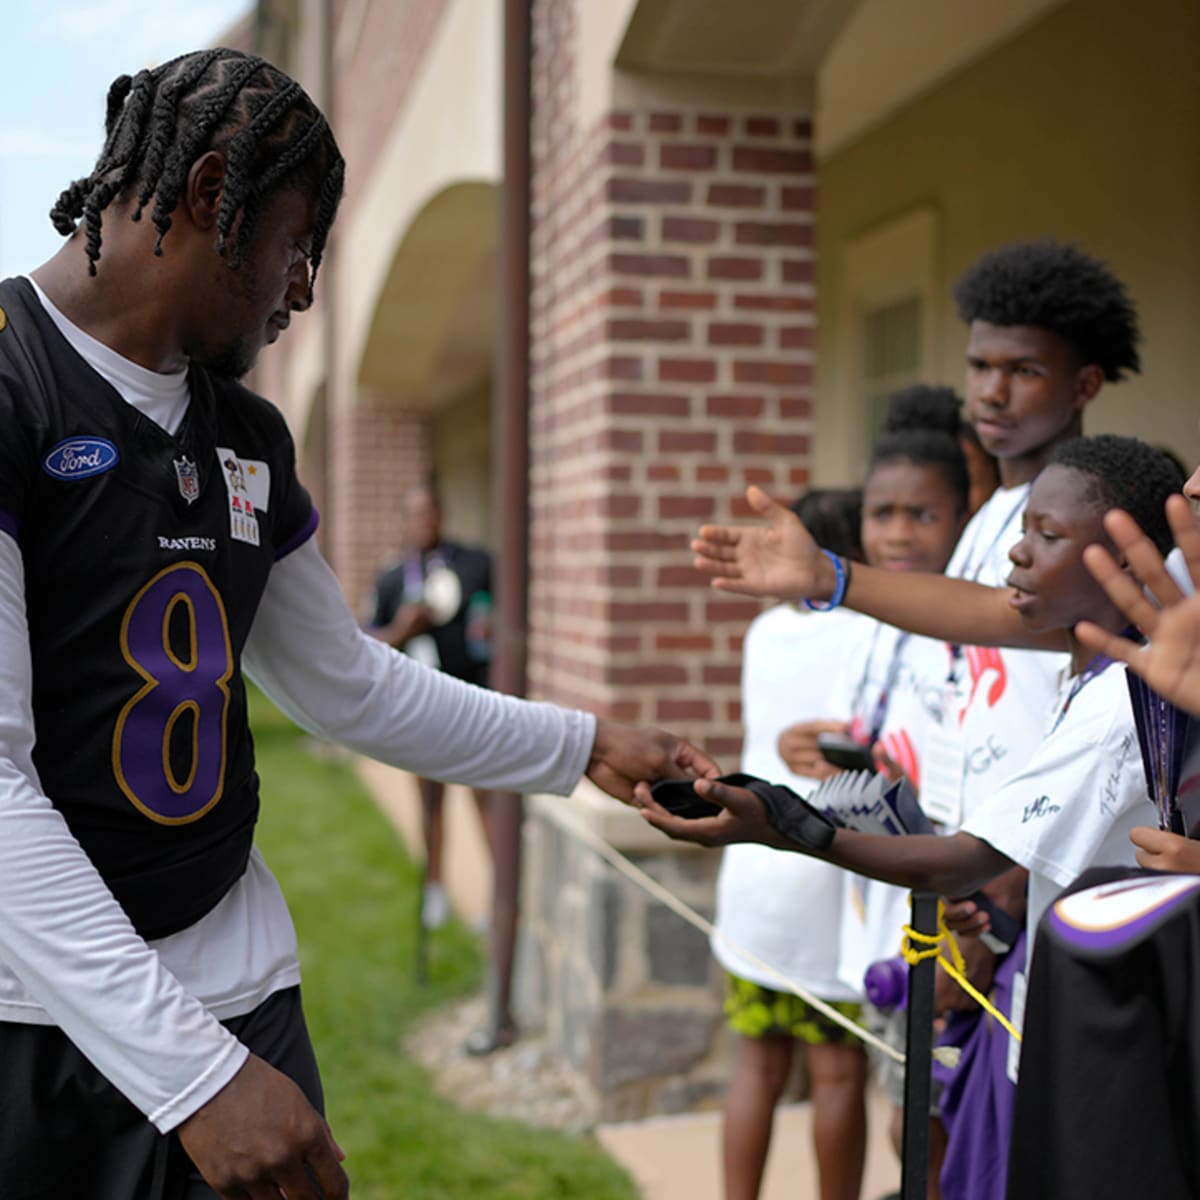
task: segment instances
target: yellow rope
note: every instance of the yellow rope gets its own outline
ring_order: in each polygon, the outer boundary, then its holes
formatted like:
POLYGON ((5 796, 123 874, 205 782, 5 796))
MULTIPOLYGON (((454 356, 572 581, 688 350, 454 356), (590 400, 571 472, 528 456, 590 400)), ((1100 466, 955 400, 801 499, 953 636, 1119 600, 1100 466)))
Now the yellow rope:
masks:
POLYGON ((559 826, 592 850, 626 878, 680 916, 695 928, 711 937, 715 936, 730 948, 749 961, 774 981, 776 990, 786 991, 796 996, 852 1035, 895 1061, 898 1065, 904 1065, 905 1055, 835 1009, 772 966, 716 929, 714 925, 639 868, 614 847, 585 826, 565 823, 559 826))
MULTIPOLYGON (((905 1063, 905 1055, 835 1009, 769 964, 716 929, 711 923, 635 865, 624 855, 585 826, 569 823, 561 826, 629 880, 702 932, 718 938, 773 979, 777 989, 787 991, 809 1004, 828 1019, 901 1065, 905 1063)), ((944 921, 944 905, 939 901, 938 917, 939 933, 935 935, 921 934, 907 925, 903 927, 904 939, 900 952, 910 966, 929 958, 937 958, 951 977, 1019 1042, 1022 1036, 1006 1017, 966 979, 964 959, 956 941, 944 921), (941 952, 943 941, 949 946, 953 961, 949 961, 941 952), (925 948, 918 948, 917 943, 923 943, 925 948)), ((933 1056, 948 1066, 955 1066, 960 1048, 934 1047, 933 1056)))
POLYGON ((943 901, 938 902, 938 932, 934 934, 920 933, 908 925, 903 926, 904 940, 900 951, 910 967, 931 958, 936 958, 950 977, 990 1015, 1001 1024, 1018 1043, 1022 1041, 1021 1034, 1006 1016, 996 1008, 988 998, 970 983, 966 976, 965 960, 954 936, 945 923, 943 901), (942 952, 943 946, 949 946, 951 958, 947 958, 942 952))

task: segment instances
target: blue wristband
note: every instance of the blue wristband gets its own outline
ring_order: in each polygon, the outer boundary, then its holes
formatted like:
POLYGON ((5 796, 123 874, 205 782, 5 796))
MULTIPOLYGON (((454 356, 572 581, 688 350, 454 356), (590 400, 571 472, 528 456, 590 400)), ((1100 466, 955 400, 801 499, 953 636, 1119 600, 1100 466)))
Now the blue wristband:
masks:
POLYGON ((841 606, 845 599, 849 584, 850 575, 848 563, 844 563, 842 559, 827 549, 822 549, 822 553, 826 555, 834 566, 836 581, 833 593, 828 602, 805 599, 804 604, 813 611, 828 611, 841 606))

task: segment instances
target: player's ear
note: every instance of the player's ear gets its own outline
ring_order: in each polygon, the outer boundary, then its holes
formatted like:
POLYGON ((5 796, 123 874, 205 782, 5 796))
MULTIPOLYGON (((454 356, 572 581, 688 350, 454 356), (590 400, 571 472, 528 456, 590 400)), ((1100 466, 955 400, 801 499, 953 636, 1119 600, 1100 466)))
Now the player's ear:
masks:
POLYGON ((227 172, 227 165, 224 153, 211 149, 196 159, 188 173, 183 198, 183 203, 194 224, 201 229, 215 228, 227 172))

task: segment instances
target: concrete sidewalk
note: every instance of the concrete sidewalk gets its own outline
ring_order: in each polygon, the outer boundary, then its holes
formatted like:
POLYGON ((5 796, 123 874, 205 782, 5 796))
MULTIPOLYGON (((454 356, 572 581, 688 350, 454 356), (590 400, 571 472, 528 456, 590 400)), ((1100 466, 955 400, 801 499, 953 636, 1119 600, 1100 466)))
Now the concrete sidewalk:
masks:
MULTIPOLYGON (((674 1117, 661 1117, 628 1124, 601 1126, 595 1131, 601 1144, 626 1169, 638 1185, 644 1200, 722 1200, 719 1113, 705 1113, 674 1117)), ((776 1113, 775 1131, 761 1200, 817 1200, 818 1194, 811 1131, 811 1110, 807 1102, 783 1106, 776 1113)), ((900 1169, 887 1137, 890 1107, 882 1092, 872 1088, 868 1098, 868 1153, 862 1193, 863 1200, 875 1200, 899 1189, 900 1169)))

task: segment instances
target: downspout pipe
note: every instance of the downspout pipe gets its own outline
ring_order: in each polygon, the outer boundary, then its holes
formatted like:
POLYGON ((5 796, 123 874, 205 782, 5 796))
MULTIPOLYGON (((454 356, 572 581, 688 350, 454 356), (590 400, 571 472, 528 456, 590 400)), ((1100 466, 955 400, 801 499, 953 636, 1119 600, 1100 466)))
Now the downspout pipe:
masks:
MULTIPOLYGON (((530 276, 532 0, 505 0, 503 22, 503 175, 500 194, 498 236, 498 285, 493 414, 493 510, 496 522, 494 585, 495 619, 491 684, 499 691, 523 696, 526 689, 528 542, 530 276)), ((468 1050, 485 1054, 516 1037, 511 1002, 519 901, 522 797, 506 792, 491 797, 494 873, 487 988, 487 1024, 468 1041, 468 1050)))

